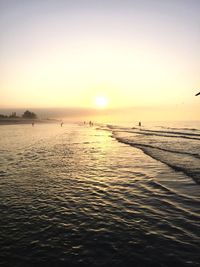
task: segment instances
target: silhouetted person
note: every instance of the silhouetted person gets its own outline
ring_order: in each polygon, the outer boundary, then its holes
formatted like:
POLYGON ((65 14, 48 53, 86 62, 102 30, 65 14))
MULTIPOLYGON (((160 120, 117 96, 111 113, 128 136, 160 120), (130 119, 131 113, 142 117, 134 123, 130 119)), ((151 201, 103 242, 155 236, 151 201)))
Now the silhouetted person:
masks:
POLYGON ((195 95, 196 96, 200 95, 200 92, 195 95))
POLYGON ((141 127, 141 122, 140 123, 139 121, 138 126, 141 127))
POLYGON ((61 128, 63 126, 63 122, 61 122, 61 128))

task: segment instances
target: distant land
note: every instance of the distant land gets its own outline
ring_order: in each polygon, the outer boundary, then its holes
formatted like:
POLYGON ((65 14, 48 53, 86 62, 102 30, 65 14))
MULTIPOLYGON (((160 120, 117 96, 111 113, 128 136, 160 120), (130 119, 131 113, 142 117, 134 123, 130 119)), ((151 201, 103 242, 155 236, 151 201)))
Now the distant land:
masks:
MULTIPOLYGON (((36 114, 37 114, 37 118, 41 120, 47 120, 52 119, 61 120, 65 119, 67 121, 80 121, 94 117, 94 116, 98 118, 100 116, 106 116, 114 112, 115 114, 115 111, 106 109, 105 110, 101 110, 89 108, 77 108, 73 107, 75 108, 31 108, 30 110, 36 114)), ((25 110, 26 109, 18 108, 0 108, 0 114, 7 116, 10 116, 10 114, 16 113, 17 117, 22 117, 25 110)), ((3 118, 0 118, 1 122, 3 118)))
MULTIPOLYGON (((88 116, 93 115, 97 115, 101 113, 106 113, 108 112, 107 108, 106 110, 100 110, 89 108, 69 107, 71 108, 30 108, 30 110, 38 115, 38 117, 43 118, 51 117, 51 118, 70 117, 88 116)), ((15 112, 21 116, 22 116, 23 112, 28 108, 0 108, 0 114, 2 114, 7 115, 13 113, 11 112, 15 112)))
POLYGON ((0 125, 4 125, 19 124, 32 124, 33 122, 36 123, 45 123, 58 122, 59 120, 53 118, 53 119, 48 118, 44 119, 45 118, 39 118, 37 114, 31 111, 27 110, 22 113, 22 115, 17 115, 19 114, 15 111, 10 112, 10 111, 5 112, 5 109, 3 113, 0 112, 0 125))

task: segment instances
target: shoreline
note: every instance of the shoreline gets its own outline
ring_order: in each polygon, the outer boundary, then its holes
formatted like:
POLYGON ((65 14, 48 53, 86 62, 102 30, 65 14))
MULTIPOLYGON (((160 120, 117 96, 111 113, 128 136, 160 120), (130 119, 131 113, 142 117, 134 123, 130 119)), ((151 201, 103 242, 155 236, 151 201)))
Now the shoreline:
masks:
POLYGON ((32 124, 34 121, 35 125, 37 122, 38 124, 45 123, 59 123, 60 121, 61 120, 53 119, 31 119, 15 118, 16 119, 11 118, 7 118, 3 119, 4 118, 0 119, 0 126, 3 125, 9 125, 28 124, 32 124))

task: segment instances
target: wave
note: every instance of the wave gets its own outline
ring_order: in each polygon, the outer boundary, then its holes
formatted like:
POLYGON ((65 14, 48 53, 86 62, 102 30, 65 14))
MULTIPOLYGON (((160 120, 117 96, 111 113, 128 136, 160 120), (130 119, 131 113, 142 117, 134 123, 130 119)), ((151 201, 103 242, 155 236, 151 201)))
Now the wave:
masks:
POLYGON ((200 134, 191 132, 183 132, 183 128, 176 128, 175 132, 171 131, 167 131, 147 129, 140 129, 137 127, 129 128, 125 127, 121 127, 113 125, 106 125, 112 132, 113 136, 116 140, 120 142, 137 148, 142 150, 146 154, 155 159, 167 165, 177 171, 181 172, 190 177, 198 184, 200 184, 200 145, 198 141, 200 140, 200 134), (177 141, 174 140, 175 137, 177 141), (141 137, 138 135, 142 135, 141 137))
POLYGON ((108 125, 107 127, 111 130, 115 130, 119 132, 133 133, 138 134, 150 136, 159 136, 166 137, 179 138, 195 140, 199 140, 200 142, 200 134, 193 133, 179 132, 167 131, 153 130, 145 129, 141 129, 137 127, 128 128, 116 126, 108 125))
POLYGON ((122 138, 118 137, 115 139, 122 143, 141 149, 144 153, 161 162, 167 165, 172 168, 176 171, 180 171, 189 176, 197 183, 200 184, 200 170, 199 165, 200 167, 199 155, 194 154, 186 152, 173 151, 159 148, 148 145, 141 144, 137 144, 122 138), (195 162, 194 155, 197 158, 198 162, 195 162))
POLYGON ((196 131, 200 132, 200 130, 196 128, 189 128, 185 127, 179 128, 175 127, 171 127, 157 126, 158 127, 165 129, 177 130, 192 131, 196 131))
POLYGON ((171 153, 175 153, 179 154, 192 156, 198 159, 200 159, 200 154, 196 153, 187 152, 185 151, 181 151, 170 149, 163 148, 151 145, 139 143, 127 141, 125 140, 120 140, 120 137, 114 137, 119 141, 125 143, 132 146, 138 147, 141 148, 139 147, 144 147, 156 149, 163 151, 169 152, 171 153))
POLYGON ((200 137, 200 134, 192 133, 181 132, 177 131, 179 132, 171 131, 165 131, 155 130, 141 129, 141 131, 156 133, 163 133, 167 134, 165 133, 170 134, 177 135, 192 136, 196 136, 200 137))
MULTIPOLYGON (((165 132, 161 132, 163 133, 162 135, 160 131, 160 134, 153 131, 150 132, 142 130, 136 131, 126 130, 128 131, 122 130, 116 130, 119 132, 134 133, 143 135, 152 136, 160 136, 165 137, 180 138, 187 139, 196 140, 200 140, 200 138, 192 137, 188 136, 185 135, 187 134, 181 135, 170 135, 165 132)), ((198 136, 200 137, 200 135, 198 136)))

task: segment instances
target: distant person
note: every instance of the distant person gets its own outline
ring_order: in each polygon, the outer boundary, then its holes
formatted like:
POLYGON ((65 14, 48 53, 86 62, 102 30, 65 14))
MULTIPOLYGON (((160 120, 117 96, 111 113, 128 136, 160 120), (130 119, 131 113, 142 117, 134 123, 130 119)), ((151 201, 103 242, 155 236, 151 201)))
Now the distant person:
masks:
POLYGON ((140 123, 139 121, 138 126, 141 127, 141 122, 140 123))
POLYGON ((63 122, 61 122, 61 128, 63 126, 63 122))

